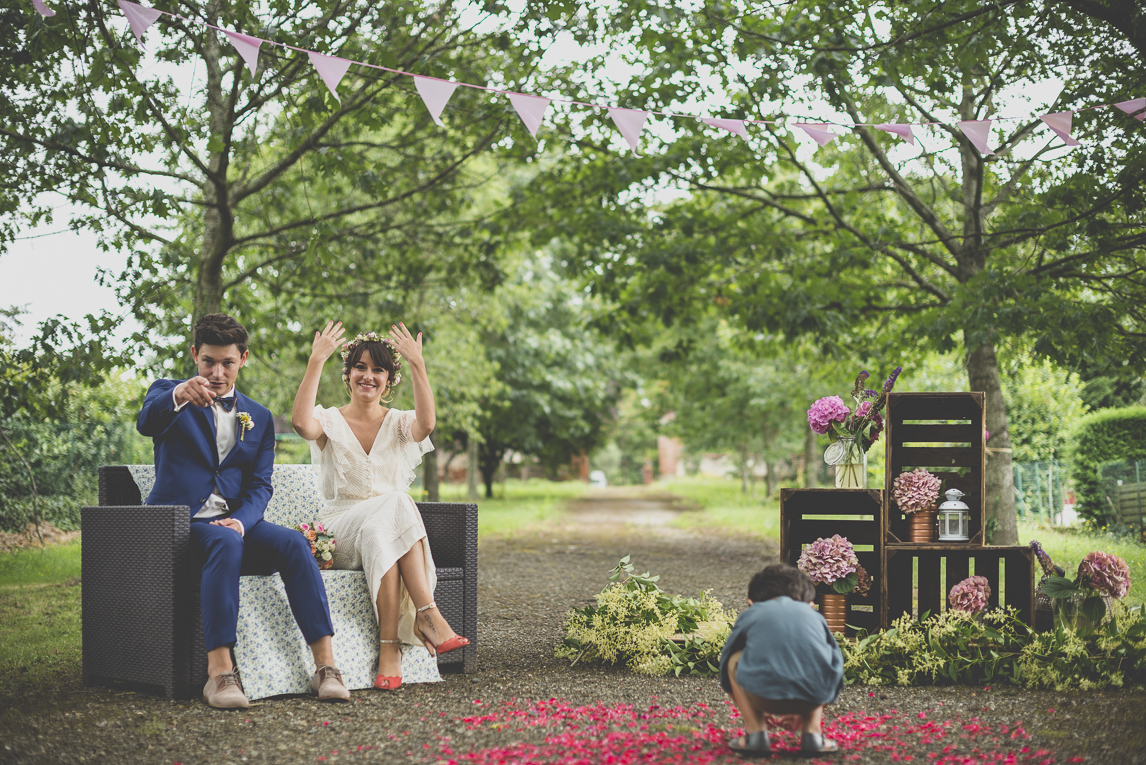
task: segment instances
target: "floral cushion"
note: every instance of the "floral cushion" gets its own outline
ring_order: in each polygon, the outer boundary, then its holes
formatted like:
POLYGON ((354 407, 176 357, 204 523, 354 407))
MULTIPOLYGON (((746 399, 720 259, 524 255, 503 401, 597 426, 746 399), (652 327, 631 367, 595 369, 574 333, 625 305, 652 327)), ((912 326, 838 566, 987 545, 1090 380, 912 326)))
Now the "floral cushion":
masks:
MULTIPOLYGON (((244 689, 251 700, 277 695, 309 693, 314 661, 290 610, 282 580, 277 573, 270 576, 244 576, 240 578, 240 604, 237 639, 234 651, 244 689)), ((335 632, 333 647, 336 662, 349 689, 372 688, 377 663, 378 629, 363 571, 328 570, 322 572, 335 632)), ((316 471, 313 465, 275 465, 272 480, 274 492, 263 519, 286 527, 315 520, 321 506, 316 471)), ((404 683, 436 682, 441 680, 436 661, 422 646, 403 646, 402 675, 404 683)), ((155 479, 153 465, 127 466, 144 499, 150 492, 155 479)))

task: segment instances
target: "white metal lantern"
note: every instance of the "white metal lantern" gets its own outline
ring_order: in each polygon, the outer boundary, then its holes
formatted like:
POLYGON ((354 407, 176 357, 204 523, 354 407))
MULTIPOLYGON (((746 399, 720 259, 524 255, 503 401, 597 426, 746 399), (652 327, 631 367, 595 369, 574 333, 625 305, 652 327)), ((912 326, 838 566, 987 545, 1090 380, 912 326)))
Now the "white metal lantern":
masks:
POLYGON ((948 499, 939 506, 938 513, 939 542, 964 542, 969 541, 970 514, 968 505, 960 500, 965 495, 958 488, 951 488, 944 493, 948 499))

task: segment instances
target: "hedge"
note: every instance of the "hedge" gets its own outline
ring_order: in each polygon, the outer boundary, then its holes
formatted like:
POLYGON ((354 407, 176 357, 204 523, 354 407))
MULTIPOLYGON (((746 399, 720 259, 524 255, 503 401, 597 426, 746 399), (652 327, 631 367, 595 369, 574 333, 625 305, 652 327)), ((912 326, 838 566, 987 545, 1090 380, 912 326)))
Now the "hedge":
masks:
POLYGON ((1122 460, 1146 460, 1146 406, 1104 409, 1090 414, 1080 420, 1073 433, 1071 454, 1072 458, 1072 477, 1078 503, 1076 507, 1080 515, 1095 521, 1105 520, 1109 509, 1104 499, 1100 481, 1100 467, 1105 463, 1122 460))

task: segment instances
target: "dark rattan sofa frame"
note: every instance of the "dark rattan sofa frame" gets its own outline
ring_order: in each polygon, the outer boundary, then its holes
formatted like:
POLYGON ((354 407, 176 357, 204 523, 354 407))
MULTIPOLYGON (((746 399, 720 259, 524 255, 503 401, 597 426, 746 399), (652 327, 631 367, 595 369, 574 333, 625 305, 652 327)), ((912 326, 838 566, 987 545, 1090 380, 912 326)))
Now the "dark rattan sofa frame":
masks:
MULTIPOLYGON (((99 469, 99 506, 82 508, 82 608, 83 680, 86 685, 125 684, 172 698, 197 697, 206 681, 206 655, 199 607, 199 573, 192 564, 189 539, 190 509, 185 506, 143 506, 140 491, 125 466, 104 466, 99 469)), ((440 670, 469 673, 476 672, 477 632, 477 506, 473 504, 419 502, 437 569, 435 599, 442 613, 458 633, 472 639, 470 646, 439 657, 440 670)))

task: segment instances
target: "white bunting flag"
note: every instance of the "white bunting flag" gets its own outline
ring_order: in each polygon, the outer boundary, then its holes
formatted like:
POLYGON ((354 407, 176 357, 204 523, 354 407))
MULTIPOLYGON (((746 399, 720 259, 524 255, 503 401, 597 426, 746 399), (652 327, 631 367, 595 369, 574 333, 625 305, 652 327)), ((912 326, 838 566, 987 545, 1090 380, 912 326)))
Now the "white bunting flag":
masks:
POLYGON ((246 63, 252 77, 256 76, 258 65, 258 59, 259 49, 263 40, 257 38, 234 32, 223 30, 224 33, 236 49, 239 54, 246 63))
POLYGON ((428 77, 414 76, 415 86, 421 96, 435 123, 441 127, 445 127, 440 116, 450 98, 457 87, 458 83, 428 77))
POLYGON ((341 100, 336 89, 352 62, 344 59, 308 51, 309 60, 337 101, 341 104, 341 100))
POLYGON ((1073 112, 1067 111, 1068 112, 1051 113, 1041 116, 1041 120, 1045 122, 1051 130, 1069 146, 1077 146, 1081 144, 1070 135, 1073 112))
POLYGON ((512 105, 532 136, 535 138, 551 99, 511 92, 508 96, 512 105))
POLYGON ((795 123, 795 126, 801 129, 814 140, 820 147, 824 147, 834 140, 839 135, 830 130, 831 126, 827 124, 817 123, 795 123))
POLYGON ((1146 98, 1138 98, 1115 104, 1116 107, 1128 115, 1131 115, 1140 121, 1146 120, 1146 112, 1142 111, 1146 106, 1146 98))
POLYGON ((127 0, 117 0, 119 7, 126 17, 138 43, 142 45, 142 37, 145 31, 162 15, 161 11, 145 7, 127 0))
POLYGON ((980 153, 981 155, 986 156, 994 154, 988 147, 989 130, 993 120, 976 120, 974 121, 962 121, 958 123, 958 126, 980 153))
POLYGON ((710 126, 722 129, 747 139, 748 137, 744 121, 740 120, 713 118, 701 118, 703 123, 710 126))
POLYGON ((47 7, 43 0, 33 0, 33 4, 35 8, 40 14, 43 17, 51 17, 55 15, 55 11, 47 7))
POLYGON ((914 146, 915 142, 913 133, 909 124, 893 123, 886 123, 875 125, 876 129, 900 136, 910 144, 914 146))
POLYGON ((608 108, 609 115, 620 132, 630 146, 632 153, 636 156, 641 156, 637 151, 640 136, 648 117, 649 113, 645 111, 619 108, 608 108))

